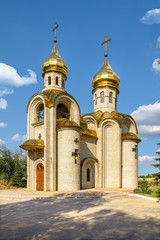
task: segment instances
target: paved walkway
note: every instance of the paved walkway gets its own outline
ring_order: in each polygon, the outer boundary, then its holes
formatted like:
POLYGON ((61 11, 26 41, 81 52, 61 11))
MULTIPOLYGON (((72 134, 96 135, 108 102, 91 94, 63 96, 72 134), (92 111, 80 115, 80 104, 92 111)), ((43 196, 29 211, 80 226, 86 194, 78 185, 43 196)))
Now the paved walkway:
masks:
POLYGON ((139 198, 135 196, 129 196, 126 191, 110 190, 102 190, 96 189, 91 191, 83 191, 72 193, 36 192, 31 192, 19 190, 5 190, 0 192, 2 200, 1 211, 1 232, 0 239, 6 240, 13 239, 19 240, 24 239, 29 240, 48 239, 73 240, 71 239, 82 240, 94 239, 95 240, 112 239, 116 240, 121 239, 131 239, 159 240, 160 232, 160 203, 145 199, 139 198))

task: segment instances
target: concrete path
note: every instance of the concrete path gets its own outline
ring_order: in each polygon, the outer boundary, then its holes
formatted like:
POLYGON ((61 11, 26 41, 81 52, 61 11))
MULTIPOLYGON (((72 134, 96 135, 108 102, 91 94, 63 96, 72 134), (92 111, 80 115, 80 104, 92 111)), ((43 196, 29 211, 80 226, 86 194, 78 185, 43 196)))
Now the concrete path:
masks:
POLYGON ((0 239, 6 240, 13 239, 20 240, 24 239, 29 240, 54 239, 67 240, 77 239, 86 240, 93 239, 95 240, 112 239, 116 240, 121 239, 137 239, 142 239, 149 240, 160 239, 160 203, 155 202, 145 199, 139 198, 135 196, 129 196, 126 191, 110 190, 101 190, 83 191, 72 193, 60 193, 36 192, 30 192, 19 190, 5 190, 0 192, 2 198, 0 227, 1 232, 0 239))

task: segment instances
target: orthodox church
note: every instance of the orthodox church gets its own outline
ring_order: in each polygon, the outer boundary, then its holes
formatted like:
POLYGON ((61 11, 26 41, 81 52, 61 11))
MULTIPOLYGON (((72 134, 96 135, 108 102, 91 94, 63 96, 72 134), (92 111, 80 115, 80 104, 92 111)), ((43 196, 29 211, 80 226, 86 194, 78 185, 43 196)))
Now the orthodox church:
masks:
POLYGON ((107 42, 111 40, 106 37, 104 42, 105 46, 105 58, 102 67, 94 76, 92 80, 94 112, 81 116, 80 108, 77 102, 65 89, 67 77, 67 66, 60 56, 57 49, 56 42, 57 44, 56 31, 58 26, 55 22, 54 33, 55 33, 54 42, 54 46, 50 56, 46 58, 42 64, 42 68, 44 81, 44 87, 41 93, 37 93, 31 97, 27 107, 27 140, 19 147, 28 151, 27 164, 27 186, 28 190, 60 191, 73 191, 81 189, 94 188, 136 188, 138 181, 138 144, 140 140, 137 135, 138 131, 134 119, 129 115, 117 112, 117 99, 119 91, 120 80, 118 76, 112 69, 107 59, 107 42))

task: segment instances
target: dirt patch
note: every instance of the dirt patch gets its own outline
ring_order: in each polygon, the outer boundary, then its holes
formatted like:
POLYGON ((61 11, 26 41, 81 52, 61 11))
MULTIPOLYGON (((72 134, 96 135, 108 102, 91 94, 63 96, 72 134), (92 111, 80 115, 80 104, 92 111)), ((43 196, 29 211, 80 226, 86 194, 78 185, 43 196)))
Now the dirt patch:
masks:
POLYGON ((0 181, 0 190, 11 189, 18 189, 16 187, 12 186, 9 184, 3 181, 0 181))

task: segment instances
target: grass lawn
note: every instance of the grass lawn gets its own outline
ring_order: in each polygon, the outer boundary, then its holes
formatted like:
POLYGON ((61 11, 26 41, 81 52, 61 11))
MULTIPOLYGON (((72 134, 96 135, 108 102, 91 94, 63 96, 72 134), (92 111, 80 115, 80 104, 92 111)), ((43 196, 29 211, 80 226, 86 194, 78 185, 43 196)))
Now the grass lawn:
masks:
POLYGON ((160 199, 160 197, 156 197, 155 195, 143 193, 134 193, 138 195, 142 195, 148 197, 157 198, 155 199, 160 199))

